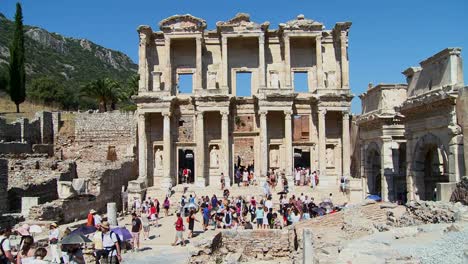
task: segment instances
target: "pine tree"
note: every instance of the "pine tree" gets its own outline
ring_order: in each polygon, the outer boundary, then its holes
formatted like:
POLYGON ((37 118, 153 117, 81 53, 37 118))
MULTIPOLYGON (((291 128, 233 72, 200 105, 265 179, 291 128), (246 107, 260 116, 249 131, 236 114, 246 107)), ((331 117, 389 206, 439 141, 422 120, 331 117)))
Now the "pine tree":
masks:
POLYGON ((24 102, 26 97, 25 86, 25 72, 24 39, 23 22, 22 9, 20 3, 17 3, 16 6, 15 23, 15 27, 14 36, 10 50, 9 85, 9 90, 11 99, 16 105, 17 113, 19 113, 19 105, 24 102))

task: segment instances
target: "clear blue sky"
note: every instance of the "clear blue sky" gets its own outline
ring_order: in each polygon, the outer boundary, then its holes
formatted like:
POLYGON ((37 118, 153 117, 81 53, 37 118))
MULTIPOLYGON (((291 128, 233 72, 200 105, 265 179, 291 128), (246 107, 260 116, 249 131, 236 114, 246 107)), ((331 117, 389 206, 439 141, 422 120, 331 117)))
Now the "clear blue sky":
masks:
MULTIPOLYGON (((277 28, 278 24, 294 18, 299 14, 303 14, 307 17, 324 23, 327 29, 331 29, 338 21, 353 21, 350 33, 349 57, 350 61, 350 81, 352 92, 356 95, 352 109, 354 113, 360 112, 360 103, 357 96, 366 90, 368 82, 377 83, 405 82, 401 71, 410 66, 416 66, 423 59, 447 47, 463 47, 462 54, 468 61, 468 0, 393 0, 389 1, 369 0, 356 1, 346 0, 291 0, 287 1, 265 0, 212 0, 208 1, 198 0, 151 0, 147 1, 109 0, 82 0, 76 1, 54 0, 23 0, 22 4, 25 23, 42 27, 50 31, 77 38, 86 38, 103 46, 122 51, 137 61, 137 26, 141 24, 149 24, 157 31, 159 21, 171 15, 188 13, 206 19, 209 28, 214 28, 217 21, 228 20, 240 11, 250 13, 252 20, 259 22, 270 21, 272 28, 277 28)), ((10 18, 14 16, 16 0, 0 0, 0 11, 10 18)), ((468 77, 468 71, 466 66, 463 74, 468 77)))

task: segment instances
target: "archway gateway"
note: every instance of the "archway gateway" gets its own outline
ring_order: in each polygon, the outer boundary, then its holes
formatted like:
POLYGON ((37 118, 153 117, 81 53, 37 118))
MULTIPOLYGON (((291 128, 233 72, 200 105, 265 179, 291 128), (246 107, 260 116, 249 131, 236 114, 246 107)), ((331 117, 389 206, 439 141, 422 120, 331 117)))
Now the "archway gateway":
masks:
POLYGON ((367 172, 366 170, 367 183, 368 193, 371 194, 375 194, 381 196, 382 192, 382 186, 381 163, 381 157, 379 152, 375 149, 370 149, 368 152, 366 162, 367 172))
POLYGON ((449 182, 449 177, 447 171, 447 154, 444 147, 439 138, 431 134, 427 134, 419 140, 415 147, 414 156, 414 162, 413 166, 416 191, 416 195, 419 195, 419 199, 424 200, 436 200, 437 192, 437 183, 445 182, 449 182))

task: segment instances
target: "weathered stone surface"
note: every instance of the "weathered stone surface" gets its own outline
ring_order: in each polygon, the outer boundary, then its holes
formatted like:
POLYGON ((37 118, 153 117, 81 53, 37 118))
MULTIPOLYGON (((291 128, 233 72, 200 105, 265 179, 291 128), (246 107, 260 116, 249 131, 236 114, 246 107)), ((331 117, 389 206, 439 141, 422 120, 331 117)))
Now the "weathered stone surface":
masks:
POLYGON ((462 179, 458 184, 457 182, 456 188, 453 192, 450 198, 450 201, 453 202, 459 202, 463 204, 464 205, 468 205, 468 177, 466 176, 462 178, 462 179))

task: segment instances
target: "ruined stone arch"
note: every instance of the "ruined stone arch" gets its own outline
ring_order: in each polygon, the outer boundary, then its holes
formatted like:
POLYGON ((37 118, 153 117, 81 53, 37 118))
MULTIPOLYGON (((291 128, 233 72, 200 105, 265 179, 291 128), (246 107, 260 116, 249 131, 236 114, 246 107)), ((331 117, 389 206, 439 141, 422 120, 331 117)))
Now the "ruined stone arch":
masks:
POLYGON ((382 184, 381 183, 382 179, 381 170, 382 165, 381 162, 381 157, 380 146, 376 142, 372 142, 366 147, 365 158, 365 173, 367 184, 366 188, 369 194, 376 194, 381 195, 381 188, 382 184))
POLYGON ((440 139, 432 133, 428 133, 418 140, 414 148, 412 170, 415 196, 421 200, 435 200, 436 194, 436 184, 440 182, 449 182, 448 167, 448 157, 446 148, 440 139))

